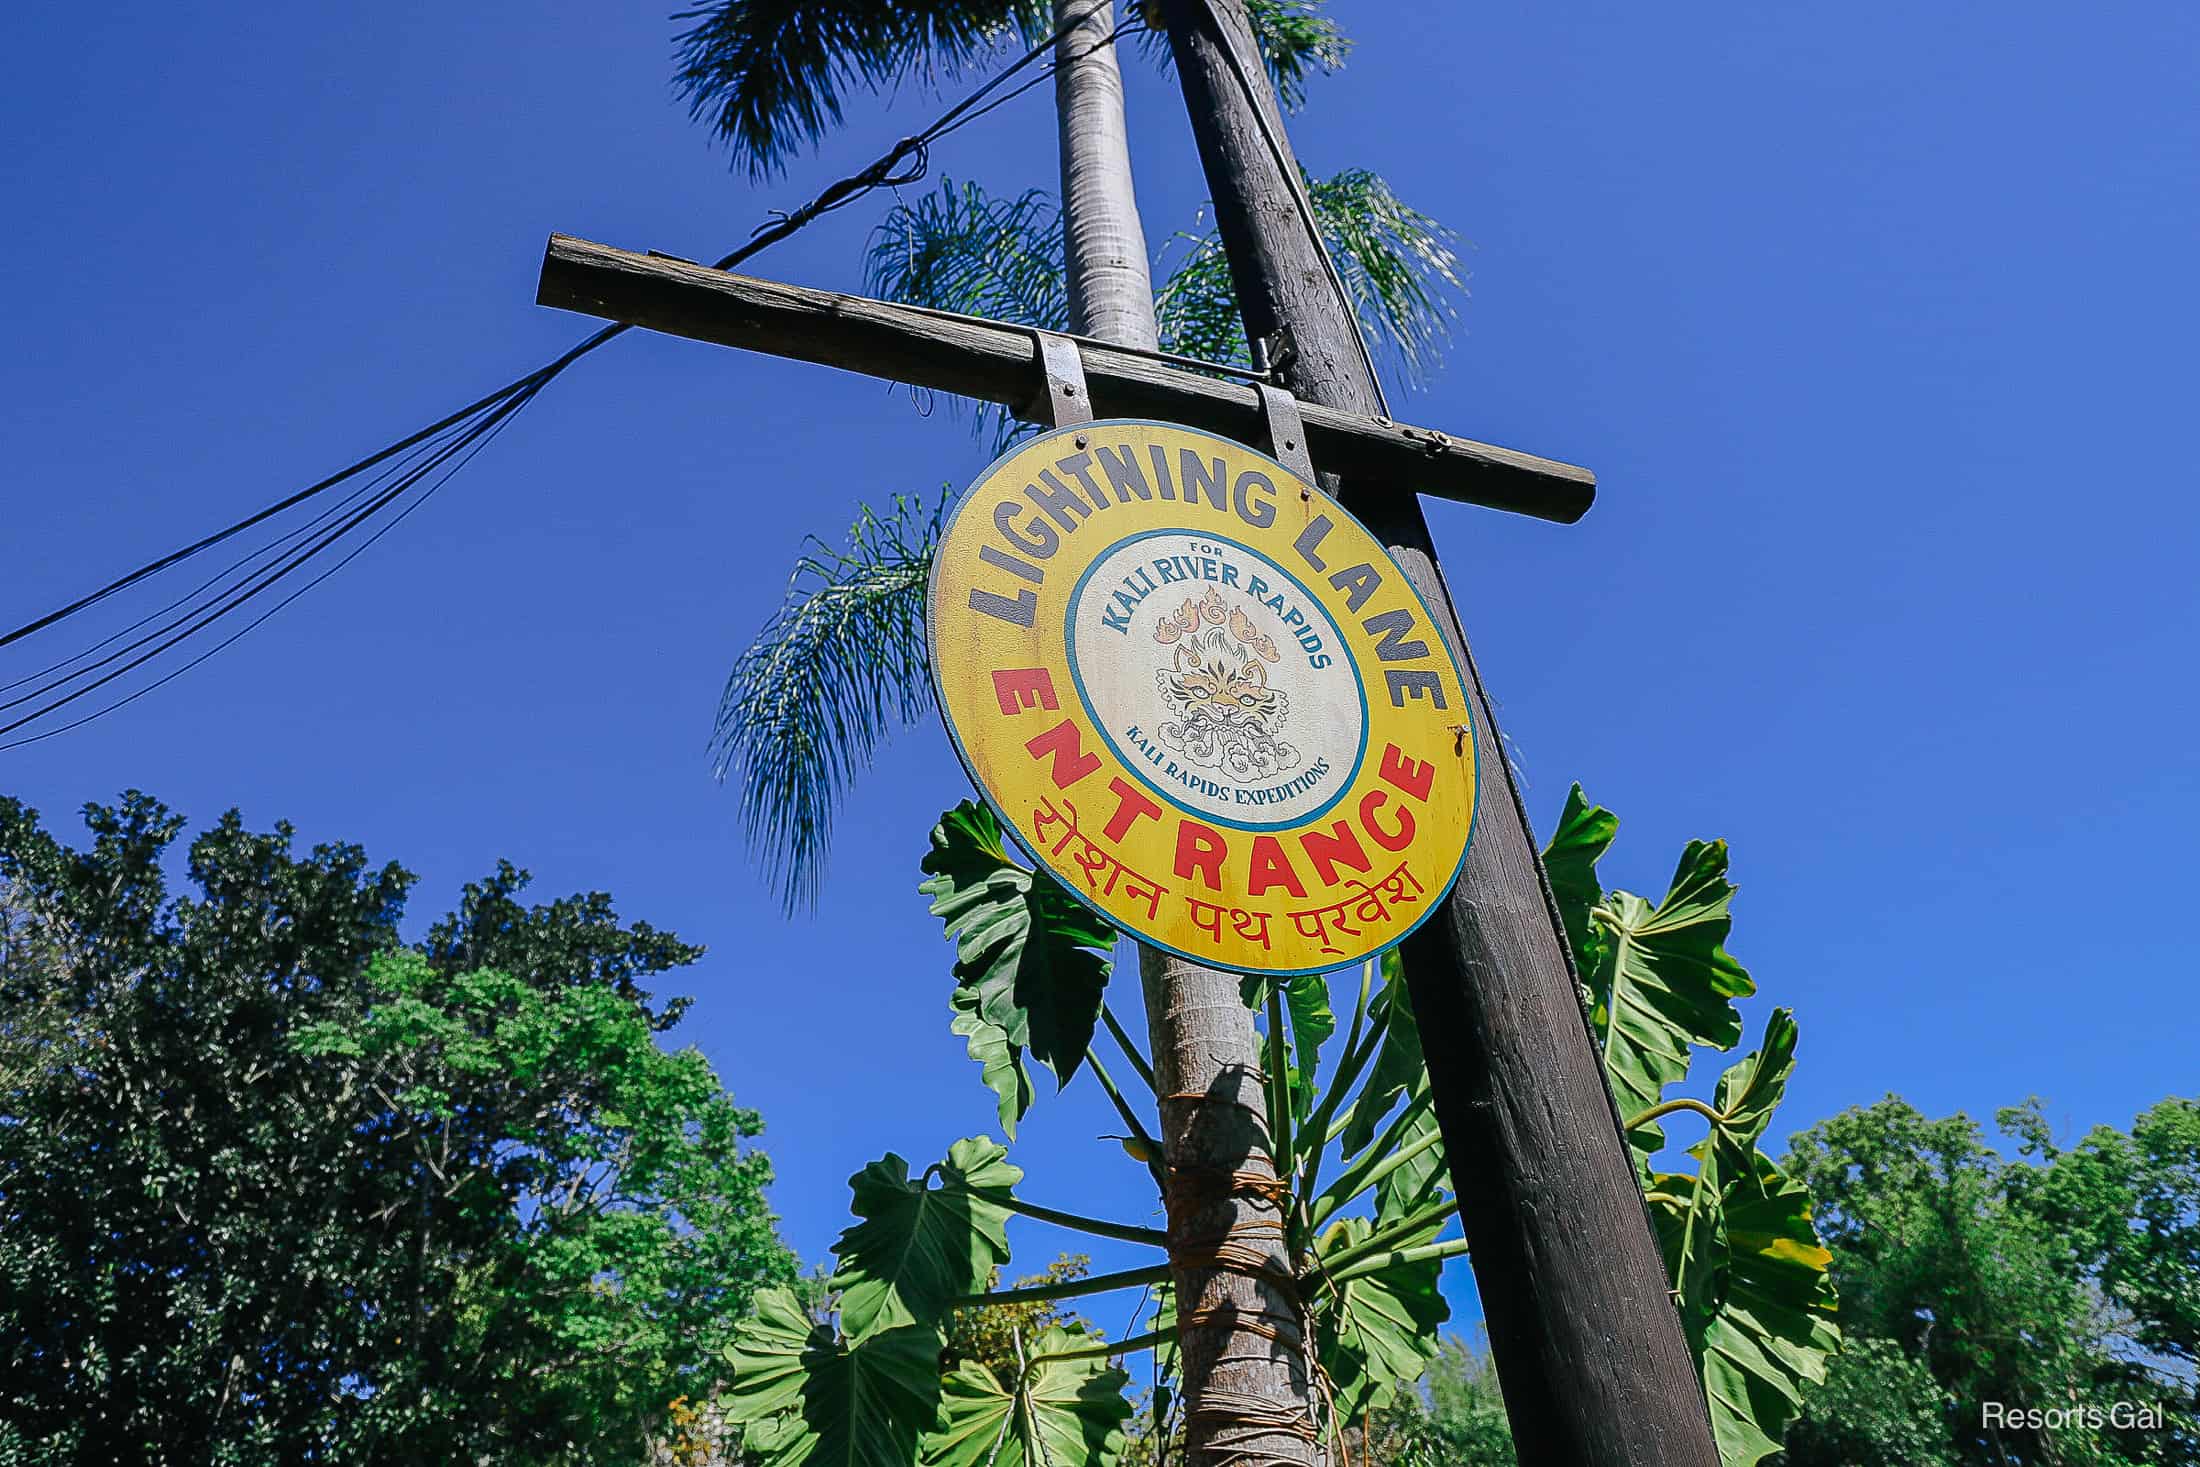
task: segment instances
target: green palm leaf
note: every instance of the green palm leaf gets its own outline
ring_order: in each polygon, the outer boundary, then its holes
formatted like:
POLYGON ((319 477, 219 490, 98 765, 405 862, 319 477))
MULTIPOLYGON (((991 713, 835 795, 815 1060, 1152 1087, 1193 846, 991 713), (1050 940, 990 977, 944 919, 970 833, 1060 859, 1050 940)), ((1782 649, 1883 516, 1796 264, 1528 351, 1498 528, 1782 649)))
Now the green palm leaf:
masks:
POLYGON ((737 660, 721 697, 711 741, 718 778, 738 777, 748 846, 789 911, 816 903, 838 797, 895 727, 928 714, 932 696, 925 640, 924 593, 947 499, 928 509, 915 498, 897 496, 884 516, 864 505, 839 550, 813 538, 795 568, 780 608, 737 660))
POLYGON ((777 173, 800 144, 815 142, 842 121, 842 93, 853 86, 876 91, 909 76, 928 82, 951 76, 1011 38, 1027 44, 1052 31, 1049 5, 1020 0, 722 0, 674 15, 674 20, 693 23, 676 37, 676 85, 697 121, 706 122, 754 177, 777 173))
MULTIPOLYGON (((1384 179, 1366 170, 1352 169, 1325 180, 1305 179, 1314 212, 1363 331, 1417 384, 1425 383, 1437 366, 1456 313, 1446 297, 1465 288, 1455 232, 1400 200, 1384 179)), ((1156 292, 1156 315, 1162 342, 1171 351, 1209 361, 1244 364, 1248 357, 1228 262, 1217 232, 1177 234, 1184 257, 1156 292)))

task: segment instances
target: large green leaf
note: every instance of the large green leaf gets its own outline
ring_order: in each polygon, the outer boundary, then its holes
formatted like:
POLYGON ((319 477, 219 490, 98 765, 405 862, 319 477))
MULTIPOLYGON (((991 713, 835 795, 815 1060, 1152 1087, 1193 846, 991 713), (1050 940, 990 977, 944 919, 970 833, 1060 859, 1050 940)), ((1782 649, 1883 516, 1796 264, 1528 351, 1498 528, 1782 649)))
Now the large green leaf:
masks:
POLYGON ((1746 1170, 1715 1192, 1717 1167, 1706 1167, 1708 1175, 1663 1174, 1655 1179, 1648 1197, 1706 1392, 1724 1467, 1750 1467, 1780 1449, 1780 1434, 1800 1408, 1804 1386, 1823 1381, 1828 1357, 1840 1347, 1828 1251, 1821 1245, 1811 1220, 1809 1193, 1760 1153, 1751 1153, 1746 1170))
POLYGON ((1712 1106, 1726 1119, 1715 1125, 1713 1139, 1720 1151, 1720 1163, 1725 1176, 1739 1176, 1748 1170, 1748 1159, 1767 1129, 1794 1069, 1798 1029, 1791 1010, 1776 1007, 1767 1018, 1765 1036, 1759 1048, 1729 1068, 1719 1080, 1712 1106))
MULTIPOLYGON (((1592 1018, 1621 1115, 1632 1118, 1658 1103, 1665 1087, 1686 1077, 1692 1044, 1729 1049, 1741 1035, 1741 1018, 1731 999, 1755 992, 1750 976, 1722 945, 1730 929, 1733 886, 1726 880, 1727 854, 1724 843, 1693 841, 1686 847, 1665 897, 1656 907, 1629 892, 1613 891, 1591 914, 1605 941, 1588 979, 1593 1001, 1592 1018)), ((1663 1146, 1662 1132, 1648 1125, 1631 1129, 1630 1139, 1644 1160, 1663 1146)))
POLYGON ((1366 1082, 1347 1115, 1340 1137, 1344 1154, 1351 1157, 1374 1140, 1377 1128, 1400 1097, 1417 1092, 1427 1084, 1425 1061, 1402 970, 1402 960, 1395 949, 1382 956, 1383 983, 1369 1004, 1369 1024, 1382 1034, 1382 1045, 1366 1082))
POLYGON ((1595 866, 1617 835, 1618 819, 1609 809, 1589 805, 1578 782, 1572 787, 1557 828, 1542 854, 1546 875, 1574 955, 1577 970, 1584 975, 1592 974, 1599 964, 1604 938, 1590 916, 1604 896, 1595 866))
POLYGON ((985 1051, 1005 1046, 1009 1064, 990 1063, 973 1042, 972 1053, 987 1065, 987 1081, 1003 1099, 1003 1115, 1021 1115, 1030 1081, 1021 1061, 1025 1054, 1046 1064, 1065 1085, 1087 1053, 1108 976, 1115 930, 1072 897, 1050 876, 1023 866, 1012 857, 996 817, 987 806, 968 800, 942 815, 921 868, 930 875, 919 885, 957 943, 956 978, 976 995, 970 1011, 1001 1032, 998 1042, 986 1035, 985 1051))
POLYGON ((813 1323, 792 1291, 780 1286, 757 1295, 755 1313, 739 1326, 727 1355, 732 1378, 721 1400, 730 1422, 742 1427, 747 1457, 759 1467, 910 1467, 922 1436, 936 1420, 940 1390, 938 1360, 942 1342, 937 1329, 913 1325, 881 1331, 851 1346, 840 1341, 829 1326, 813 1323))
POLYGON ((1419 1108, 1398 1138, 1398 1153, 1426 1140, 1428 1146, 1384 1175, 1376 1184, 1376 1219, 1379 1226, 1387 1226, 1429 1206, 1449 1187, 1448 1169, 1438 1124, 1431 1106, 1419 1108))
POLYGON ((1011 1210, 1002 1203, 1022 1175, 997 1141, 982 1137, 957 1141, 938 1170, 942 1185, 930 1187, 928 1177, 910 1178, 904 1159, 891 1153, 852 1176, 853 1210, 862 1220, 844 1231, 832 1250, 840 1259, 832 1283, 841 1293, 841 1324, 849 1339, 859 1343, 880 1330, 939 1320, 952 1299, 982 1291, 994 1269, 1010 1256, 1004 1227, 1011 1210))
MULTIPOLYGON (((1437 1352, 1439 1327, 1449 1318, 1449 1308, 1439 1289, 1441 1259, 1394 1263, 1378 1271, 1338 1282, 1318 1264, 1313 1280, 1321 1295, 1314 1311, 1320 1362, 1334 1393, 1334 1408, 1342 1418, 1357 1421, 1363 1411, 1387 1402, 1396 1390, 1418 1381, 1437 1352)), ((1335 1257, 1367 1241, 1375 1229, 1368 1219, 1347 1216, 1325 1231, 1317 1245, 1318 1257, 1335 1257)), ((1434 1241, 1443 1224, 1441 1218, 1393 1245, 1401 1250, 1434 1241)))
POLYGON ((951 1032, 965 1038, 968 1055, 981 1065, 981 1081, 996 1093, 999 1113, 1005 1136, 1015 1140, 1017 1125, 1033 1104, 1036 1092, 1022 1061, 1023 1050, 1009 1042, 1005 1029, 988 1021, 980 1011, 979 991, 975 986, 958 983, 951 996, 951 1032))
POLYGON ((923 1441, 921 1460, 925 1467, 1107 1467, 1120 1456, 1124 1441, 1122 1426, 1132 1408, 1124 1394, 1129 1374, 1100 1356, 1061 1361, 1044 1357, 1094 1343, 1086 1335, 1052 1324, 1025 1345, 1032 1362, 1015 1383, 1006 1386, 985 1364, 965 1360, 943 1383, 939 1427, 923 1441))

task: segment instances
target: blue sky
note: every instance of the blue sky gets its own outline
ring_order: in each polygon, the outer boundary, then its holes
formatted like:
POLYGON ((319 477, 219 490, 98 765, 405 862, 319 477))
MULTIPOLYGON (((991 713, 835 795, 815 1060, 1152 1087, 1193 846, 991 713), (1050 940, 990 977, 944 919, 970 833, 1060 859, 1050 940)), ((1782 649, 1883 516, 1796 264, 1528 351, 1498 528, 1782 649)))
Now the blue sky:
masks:
MULTIPOLYGON (((1597 468, 1600 505, 1574 528, 1432 503, 1438 546, 1544 827, 1576 778, 1624 820, 1607 879, 1655 892, 1688 837, 1727 836, 1741 888, 1733 947, 1773 1002, 1796 1007, 1804 1035, 1786 1130, 1895 1089, 1935 1114, 2044 1096, 2065 1128, 2115 1121, 2193 1082, 2188 834, 2196 822, 2191 341, 2200 335, 2200 114, 2189 105, 2200 14, 2178 3, 1657 11, 1624 4, 1385 6, 1337 3, 1359 48, 1293 126, 1314 171, 1367 165, 1474 243, 1454 351, 1428 393, 1392 392, 1405 417, 1597 468)), ((967 482, 986 457, 958 422, 868 378, 635 335, 570 373, 431 503, 337 577, 213 661, 102 723, 0 757, 0 784, 72 831, 76 806, 142 786, 204 823, 230 806, 411 865, 421 925, 501 855, 535 870, 543 898, 590 887, 712 949, 676 986, 700 999, 683 1030, 766 1120, 788 1238, 814 1259, 845 1221, 847 1175, 889 1147, 924 1162, 991 1121, 988 1098, 946 1027, 947 949, 913 888, 926 829, 967 787, 936 724, 899 738, 847 809, 822 917, 788 923, 744 862, 732 793, 711 783, 704 744, 724 671, 776 602, 801 537, 843 528, 859 500, 967 482)), ((670 93, 670 21, 565 2, 189 9, 129 1, 0 14, 5 343, 0 349, 0 621, 12 626, 420 425, 559 351, 590 324, 530 304, 550 230, 707 259, 931 114, 920 88, 852 106, 846 131, 764 186, 735 175, 670 93)), ((1083 1083, 1036 1113, 1017 1152, 1041 1201, 1135 1214, 1140 1170, 1084 1138, 1116 1127, 1083 1083)), ((1171 80, 1131 62, 1132 137, 1150 239, 1192 226, 1204 192, 1171 80)), ((1053 182, 1052 126, 1043 89, 942 146, 934 171, 1010 191, 1053 182)), ((751 265, 772 277, 853 289, 878 205, 838 213, 751 265)), ((78 645, 68 636, 0 651, 0 682, 78 645)))

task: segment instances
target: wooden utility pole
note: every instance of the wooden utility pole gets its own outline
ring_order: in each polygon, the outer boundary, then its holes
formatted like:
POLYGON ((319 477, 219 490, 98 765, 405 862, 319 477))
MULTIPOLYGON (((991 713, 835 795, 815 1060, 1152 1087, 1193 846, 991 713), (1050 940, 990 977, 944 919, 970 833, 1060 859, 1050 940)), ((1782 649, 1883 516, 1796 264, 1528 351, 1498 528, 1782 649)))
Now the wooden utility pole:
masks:
MULTIPOLYGON (((1404 966, 1424 1041, 1435 1103, 1520 1461, 1539 1467, 1717 1467, 1710 1423, 1642 1198, 1582 1010, 1562 933, 1505 756, 1414 495, 1348 485, 1341 496, 1404 568, 1454 640, 1470 693, 1482 783, 1475 832, 1461 877, 1444 908, 1404 943, 1404 966)), ((1165 0, 1169 37, 1249 340, 1272 342, 1285 385, 1307 401, 1366 416, 1385 415, 1351 315, 1316 242, 1311 211, 1241 0, 1165 0)))

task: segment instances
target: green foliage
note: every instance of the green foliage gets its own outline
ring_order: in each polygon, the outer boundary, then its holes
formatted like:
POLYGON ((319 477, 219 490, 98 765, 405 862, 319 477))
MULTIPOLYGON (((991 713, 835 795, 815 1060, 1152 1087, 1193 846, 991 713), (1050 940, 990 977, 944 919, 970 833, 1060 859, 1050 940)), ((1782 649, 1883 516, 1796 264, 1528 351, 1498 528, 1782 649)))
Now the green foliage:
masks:
POLYGON ((942 816, 921 867, 930 875, 919 886, 957 944, 954 1032, 963 1035, 999 1099, 1001 1119, 1011 1139, 1034 1091, 1023 1058, 1043 1063, 1066 1085, 1089 1048, 1111 963, 1103 954, 1114 946, 1116 932, 1048 877, 1014 860, 992 810, 967 800, 942 816))
POLYGON ((966 1359, 943 1382, 940 1426, 924 1441, 920 1460, 928 1467, 1046 1467, 1050 1464, 1112 1463, 1123 1450, 1123 1423, 1133 1409, 1124 1394, 1130 1376, 1100 1354, 1082 1353, 1093 1343, 1081 1333, 1051 1324, 1017 1345, 1027 1360, 1005 1377, 984 1363, 966 1359))
POLYGON ((1010 1254, 1004 1227, 1010 1212, 1003 1202, 1023 1173, 1005 1160, 1005 1149, 987 1137, 958 1141, 938 1169, 942 1185, 931 1187, 929 1175, 912 1179, 902 1158, 891 1153, 851 1177, 854 1211, 863 1221, 845 1232, 833 1250, 841 1261, 832 1281, 841 1292, 840 1315, 843 1330, 856 1344, 885 1328, 941 1320, 950 1301, 980 1290, 1010 1254))
POLYGON ((815 142, 842 121, 842 92, 854 85, 876 90, 911 75, 926 83, 953 76, 1013 34, 1028 43, 1052 31, 1047 6, 1016 0, 933 0, 915 5, 898 0, 830 0, 826 3, 796 3, 792 0, 722 0, 674 15, 673 19, 693 23, 677 37, 676 86, 688 101, 692 117, 707 124, 755 178, 778 173, 800 145, 815 142))
POLYGON ((812 539, 797 562, 780 608, 735 663, 721 697, 712 736, 718 778, 736 777, 750 850, 789 911, 816 903, 839 797, 895 726, 926 715, 932 698, 924 630, 924 593, 947 499, 927 508, 914 499, 898 495, 885 515, 862 506, 841 550, 812 539))
MULTIPOLYGON (((1795 1135, 1784 1165, 1811 1188, 1841 1291, 1843 1328, 1925 1373, 1945 1407, 1936 1441, 1947 1443, 1947 1460, 1973 1467, 2200 1460, 2193 1377, 2176 1335, 2200 1262, 2193 1189, 2200 1172, 2200 1146, 2176 1139, 2195 1103, 2172 1098, 2142 1115, 2129 1134, 2099 1127, 2071 1152, 2054 1146, 2036 1102, 2001 1113, 2027 1160, 2008 1161, 1987 1146, 1977 1124, 1964 1114, 1930 1120, 1896 1096, 1845 1112, 1795 1135), (2162 1407, 2170 1426, 2158 1431, 2076 1420, 2036 1429, 1988 1422, 1981 1407, 1987 1403, 2108 1413, 2117 1401, 2162 1407)), ((1804 1423, 1788 1440, 1790 1467, 1828 1467, 1844 1461, 1838 1397, 1814 1395, 1804 1423)), ((1826 1388, 1855 1394, 1865 1388, 1835 1375, 1826 1388)))
POLYGON ((882 1329, 853 1344, 839 1338, 830 1324, 814 1321, 792 1289, 773 1288, 758 1295, 754 1314, 740 1326, 726 1356, 733 1380, 723 1400, 730 1420, 742 1428, 747 1457, 762 1467, 907 1467, 916 1460, 919 1441, 932 1426, 940 1399, 938 1330, 912 1324, 882 1329))
POLYGON ((1294 1120, 1305 1121, 1315 1100, 1321 1046, 1336 1033, 1336 1019, 1331 1008, 1326 975, 1306 974, 1280 980, 1247 977, 1242 983, 1242 995, 1248 1006, 1258 1010, 1266 1007, 1271 991, 1281 984, 1281 1000, 1288 1013, 1289 1091, 1294 1120))
MULTIPOLYGON (((691 25, 678 35, 675 84, 696 120, 706 123, 754 178, 778 173, 801 144, 815 142, 843 120, 842 94, 853 86, 878 91, 912 77, 928 87, 959 76, 974 62, 1017 45, 1032 46, 1054 33, 1053 8, 1042 0, 930 0, 914 4, 883 0, 842 0, 804 4, 783 0, 719 0, 673 16, 691 25)), ((1250 0, 1247 9, 1262 59, 1285 105, 1297 105, 1312 74, 1341 66, 1350 45, 1315 0, 1250 0)), ((1149 5, 1133 0, 1120 6, 1118 34, 1160 25, 1149 5)), ((1165 58, 1166 46, 1149 48, 1165 58)))
POLYGON ((1807 1395, 1803 1411, 1789 1426, 1784 1436, 1785 1467, 1846 1467, 1850 1464, 1900 1463, 1905 1467, 1957 1467, 1942 1394, 1928 1367, 1889 1340, 1853 1337, 1830 1364, 1824 1384, 1807 1395))
MULTIPOLYGON (((1356 1455, 1359 1460, 1384 1467, 1516 1467, 1517 1459, 1494 1367, 1486 1349, 1472 1347, 1456 1336, 1443 1337, 1417 1391, 1402 1391, 1371 1416, 1356 1455)), ((1348 1455, 1355 1444, 1347 1440, 1348 1455)))
MULTIPOLYGON (((1722 946, 1731 925, 1729 907, 1734 888, 1725 878, 1727 855, 1724 843, 1692 841, 1685 849, 1663 900, 1656 905, 1623 890, 1601 895, 1586 909, 1561 902, 1568 926, 1590 933, 1583 947, 1594 959, 1582 972, 1591 996, 1591 1017, 1620 1113, 1629 1119, 1630 1137, 1643 1164, 1664 1144, 1661 1129, 1632 1120, 1659 1103, 1666 1088, 1687 1077, 1692 1047, 1732 1048, 1743 1030, 1733 999, 1754 993, 1755 983, 1722 946)), ((1581 829, 1617 829, 1607 812, 1568 802, 1574 826, 1563 826, 1554 845, 1564 841, 1577 868, 1587 858, 1589 882, 1594 885, 1594 858, 1581 829)))
POLYGON ((1325 1233, 1317 1250, 1316 1274, 1326 1283, 1315 1309, 1320 1362, 1335 1394, 1334 1407, 1340 1420, 1353 1421, 1420 1377, 1435 1353, 1439 1329, 1450 1313, 1439 1289, 1442 1262, 1439 1257, 1391 1258, 1388 1251, 1422 1247, 1435 1241, 1447 1218, 1439 1211, 1416 1224, 1404 1219, 1343 1217, 1325 1233), (1365 1272, 1331 1263, 1368 1248, 1377 1235, 1388 1239, 1378 1267, 1365 1272))
MULTIPOLYGON (((950 1364, 971 1361, 984 1366, 997 1377, 1012 1377, 1018 1366, 1020 1342, 1033 1340, 1053 1325, 1095 1339, 1102 1337, 1089 1320, 1046 1297, 956 1307, 948 1314, 946 1326, 946 1358, 950 1364)), ((1041 1273, 1017 1279, 1012 1290, 1045 1290, 1046 1286, 1070 1283, 1090 1275, 1090 1256, 1081 1253, 1060 1255, 1041 1273)), ((999 1286, 999 1269, 994 1269, 985 1282, 988 1292, 999 1286)))
POLYGON ((1047 191, 1033 188, 1012 199, 997 198, 975 183, 958 184, 950 177, 912 202, 897 203, 870 235, 865 266, 865 291, 882 298, 1061 331, 1069 329, 1060 205, 1047 191))
POLYGON ((69 850, 17 802, 0 802, 0 1163, 0 1412, 10 1461, 201 1461, 632 1460, 675 1396, 707 1386, 718 1344, 757 1286, 792 1273, 760 1196, 770 1168, 750 1144, 758 1118, 733 1106, 697 1053, 666 1054, 653 1039, 679 1006, 652 1007, 639 981, 697 953, 668 934, 622 924, 600 893, 524 908, 525 873, 504 866, 410 952, 396 938, 411 876, 342 844, 295 853, 288 826, 252 834, 233 813, 190 844, 187 893, 170 896, 161 864, 183 821, 138 793, 87 812, 92 846, 69 850))
POLYGON ((1749 1467, 1779 1450, 1781 1434, 1841 1343, 1827 1253, 1812 1223, 1810 1191, 1757 1150, 1793 1068, 1797 1028, 1788 1010, 1773 1010, 1762 1046, 1723 1074, 1710 1105, 1664 1095, 1687 1077, 1694 1047, 1729 1048, 1740 1038, 1741 1019, 1731 1000, 1756 990, 1748 974, 1725 950, 1732 894, 1723 842, 1689 842, 1664 898, 1655 905, 1629 892, 1602 890, 1595 867, 1618 830, 1611 812, 1590 805, 1576 786, 1545 856, 1556 898, 1589 993, 1591 1022, 1645 1182, 1645 1191, 1726 1467, 1749 1467), (1699 1162, 1695 1173, 1657 1172, 1651 1163, 1666 1142, 1658 1118, 1684 1108, 1706 1114, 1711 1133, 1689 1153, 1699 1162))
MULTIPOLYGON (((1455 312, 1445 296, 1464 290, 1464 274, 1456 251, 1457 233, 1402 201, 1381 177, 1364 169, 1347 169, 1325 180, 1303 179, 1325 245, 1335 263, 1361 328, 1415 385, 1424 385, 1437 369, 1455 312)), ((1185 255, 1156 293, 1156 313, 1163 344, 1173 351, 1205 360, 1243 364, 1248 357, 1228 262, 1218 232, 1177 234, 1185 255)))

